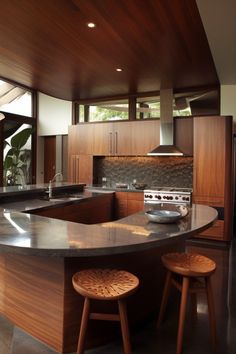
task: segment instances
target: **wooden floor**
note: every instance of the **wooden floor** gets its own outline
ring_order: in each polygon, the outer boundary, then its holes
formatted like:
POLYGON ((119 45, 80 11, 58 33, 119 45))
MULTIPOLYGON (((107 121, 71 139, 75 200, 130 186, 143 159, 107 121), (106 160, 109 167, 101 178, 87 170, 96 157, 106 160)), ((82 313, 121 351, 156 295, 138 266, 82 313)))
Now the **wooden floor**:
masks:
MULTIPOLYGON (((197 252, 212 258, 216 261, 218 267, 216 272, 213 276, 213 289, 215 298, 218 338, 218 347, 217 354, 232 354, 236 352, 236 245, 236 238, 234 238, 231 248, 211 246, 199 243, 192 244, 188 242, 187 250, 197 252)), ((167 315, 160 330, 156 331, 154 318, 138 328, 132 330, 131 337, 133 353, 140 354, 174 354, 177 326, 178 304, 174 302, 170 302, 168 308, 167 315)), ((56 354, 56 352, 43 345, 17 328, 12 326, 10 322, 4 318, 0 316, 0 354, 56 354)), ((203 293, 199 299, 198 304, 198 318, 196 323, 192 323, 189 312, 187 316, 184 340, 183 354, 211 354, 210 340, 208 328, 208 322, 206 300, 203 293)), ((95 349, 86 351, 86 354, 123 354, 121 337, 114 342, 102 347, 95 349)))

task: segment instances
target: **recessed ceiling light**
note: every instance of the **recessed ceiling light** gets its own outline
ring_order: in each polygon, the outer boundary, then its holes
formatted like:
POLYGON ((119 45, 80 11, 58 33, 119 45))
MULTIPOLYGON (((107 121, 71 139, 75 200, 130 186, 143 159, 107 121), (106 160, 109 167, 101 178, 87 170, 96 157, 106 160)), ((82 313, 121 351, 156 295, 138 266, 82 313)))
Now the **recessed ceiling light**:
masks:
POLYGON ((117 73, 118 72, 121 72, 123 70, 120 68, 116 68, 117 73))
POLYGON ((95 28, 96 26, 96 24, 92 22, 88 22, 90 23, 87 23, 87 26, 90 28, 95 28))

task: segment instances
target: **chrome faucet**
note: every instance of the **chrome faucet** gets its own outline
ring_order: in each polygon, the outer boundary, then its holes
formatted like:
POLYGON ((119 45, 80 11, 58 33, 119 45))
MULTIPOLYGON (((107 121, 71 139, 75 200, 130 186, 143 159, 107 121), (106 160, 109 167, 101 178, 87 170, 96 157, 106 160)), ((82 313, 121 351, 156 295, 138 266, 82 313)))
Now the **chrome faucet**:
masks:
POLYGON ((58 176, 61 176, 61 180, 63 180, 63 176, 61 172, 57 172, 59 173, 56 173, 52 179, 52 180, 49 181, 48 192, 48 197, 51 198, 52 198, 52 182, 54 182, 58 176))

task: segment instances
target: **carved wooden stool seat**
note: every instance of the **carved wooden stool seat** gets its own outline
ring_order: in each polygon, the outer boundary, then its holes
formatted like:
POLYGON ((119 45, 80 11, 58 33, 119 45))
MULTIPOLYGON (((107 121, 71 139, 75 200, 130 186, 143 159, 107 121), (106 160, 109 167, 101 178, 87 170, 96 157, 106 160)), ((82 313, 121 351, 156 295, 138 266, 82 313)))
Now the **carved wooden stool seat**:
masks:
POLYGON ((124 354, 130 354, 131 350, 127 315, 125 298, 135 292, 139 284, 139 279, 134 275, 126 271, 110 269, 88 269, 80 271, 73 275, 72 282, 75 290, 81 295, 85 297, 78 343, 77 354, 82 354, 84 350, 85 337, 89 318, 90 319, 116 321, 120 321, 121 326, 124 350, 124 354), (111 301, 112 300, 117 300, 118 302, 119 314, 90 313, 90 301, 91 299, 111 301))
POLYGON ((182 351, 183 335, 188 292, 190 293, 192 302, 195 306, 196 311, 196 293, 200 291, 205 291, 207 295, 208 305, 209 319, 212 341, 214 348, 216 345, 216 326, 214 308, 213 297, 211 283, 211 276, 214 272, 216 268, 216 263, 212 260, 202 255, 190 253, 170 253, 162 256, 162 263, 168 270, 166 278, 160 310, 157 324, 159 328, 162 321, 167 303, 168 296, 170 291, 171 285, 174 285, 181 293, 181 302, 179 316, 177 343, 176 354, 180 354, 182 351), (175 279, 177 275, 181 276, 182 283, 175 279), (203 283, 200 282, 200 278, 204 279, 203 283))

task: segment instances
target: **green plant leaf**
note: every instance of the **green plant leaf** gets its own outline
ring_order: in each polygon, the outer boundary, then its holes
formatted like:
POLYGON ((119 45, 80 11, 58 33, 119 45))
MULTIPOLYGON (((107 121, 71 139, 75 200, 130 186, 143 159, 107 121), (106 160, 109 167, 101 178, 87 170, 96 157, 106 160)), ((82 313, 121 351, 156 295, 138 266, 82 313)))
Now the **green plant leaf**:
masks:
POLYGON ((12 157, 10 156, 6 156, 4 162, 4 169, 7 170, 11 168, 12 166, 12 157))
POLYGON ((32 128, 27 128, 14 135, 11 139, 11 145, 12 147, 18 149, 16 150, 20 150, 26 143, 33 131, 32 128))

